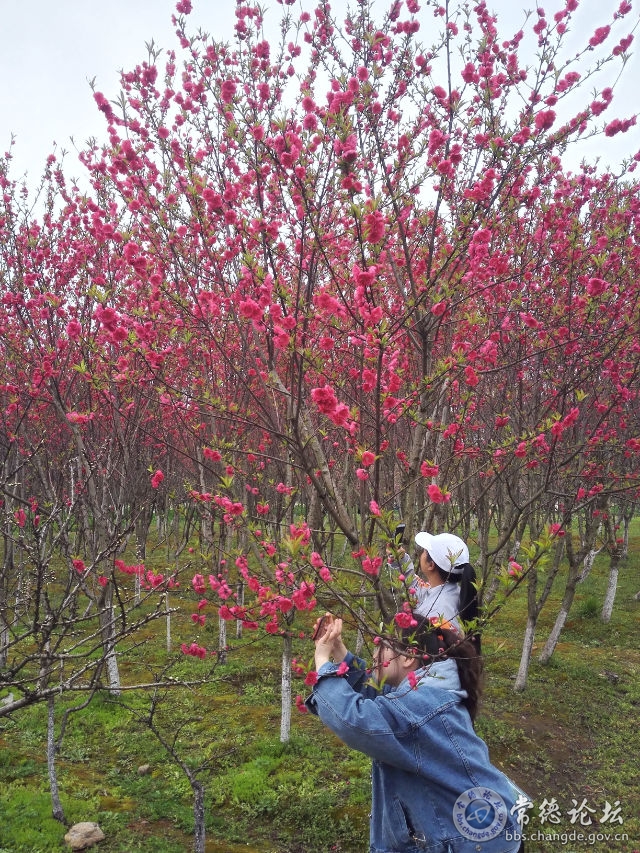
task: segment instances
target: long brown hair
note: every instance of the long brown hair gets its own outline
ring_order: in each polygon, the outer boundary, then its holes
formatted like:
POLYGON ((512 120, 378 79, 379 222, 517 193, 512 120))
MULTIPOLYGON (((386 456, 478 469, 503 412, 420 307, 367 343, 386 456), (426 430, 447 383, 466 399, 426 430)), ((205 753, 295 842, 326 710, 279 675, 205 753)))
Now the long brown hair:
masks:
POLYGON ((469 638, 463 636, 450 627, 436 625, 428 618, 422 618, 416 627, 404 629, 402 633, 402 641, 407 651, 416 649, 422 654, 425 665, 436 661, 450 658, 455 660, 462 688, 467 694, 467 698, 462 700, 471 717, 472 721, 476 719, 482 693, 483 681, 483 661, 473 641, 469 638))

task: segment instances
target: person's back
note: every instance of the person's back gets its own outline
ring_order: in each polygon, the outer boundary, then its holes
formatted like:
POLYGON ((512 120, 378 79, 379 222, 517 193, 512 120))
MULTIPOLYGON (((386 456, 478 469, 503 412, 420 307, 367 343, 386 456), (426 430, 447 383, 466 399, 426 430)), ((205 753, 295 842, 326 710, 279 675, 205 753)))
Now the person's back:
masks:
POLYGON ((482 853, 510 853, 516 849, 519 829, 513 810, 519 793, 506 776, 491 763, 486 745, 475 733, 459 693, 434 687, 427 676, 413 690, 407 681, 380 699, 380 717, 377 725, 370 724, 356 735, 353 717, 343 715, 340 731, 330 726, 335 733, 351 746, 372 756, 372 804, 370 828, 370 850, 379 853, 420 850, 472 853, 480 841, 482 853), (390 744, 382 746, 388 736, 390 744))

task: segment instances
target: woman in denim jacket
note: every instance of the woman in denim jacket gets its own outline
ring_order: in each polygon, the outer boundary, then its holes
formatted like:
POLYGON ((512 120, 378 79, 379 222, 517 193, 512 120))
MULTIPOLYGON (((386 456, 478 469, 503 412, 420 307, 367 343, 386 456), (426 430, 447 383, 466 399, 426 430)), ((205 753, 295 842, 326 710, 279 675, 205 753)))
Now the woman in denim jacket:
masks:
POLYGON ((318 679, 306 704, 345 744, 372 757, 372 806, 370 826, 370 853, 514 853, 524 849, 520 842, 520 829, 516 817, 518 798, 523 795, 504 774, 490 763, 486 743, 474 732, 473 723, 480 692, 481 661, 473 644, 454 631, 436 627, 427 619, 404 631, 401 639, 378 639, 374 659, 373 684, 365 662, 349 653, 342 640, 342 620, 328 614, 316 640, 315 660, 318 679))

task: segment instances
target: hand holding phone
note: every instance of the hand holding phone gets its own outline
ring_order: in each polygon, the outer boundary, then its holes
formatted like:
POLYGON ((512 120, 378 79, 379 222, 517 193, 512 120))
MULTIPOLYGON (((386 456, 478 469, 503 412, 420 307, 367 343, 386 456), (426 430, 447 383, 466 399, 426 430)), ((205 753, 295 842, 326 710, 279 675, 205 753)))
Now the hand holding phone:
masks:
POLYGON ((403 538, 406 527, 406 523, 398 523, 395 529, 394 538, 394 542, 396 546, 401 546, 403 538))
POLYGON ((338 662, 344 661, 348 651, 342 639, 342 633, 343 623, 341 618, 335 617, 330 613, 326 613, 323 617, 317 620, 313 638, 315 642, 315 659, 316 669, 320 668, 323 664, 331 660, 338 662))
POLYGON ((318 620, 315 630, 313 634, 312 639, 314 642, 320 638, 324 633, 327 623, 327 616, 325 615, 318 620))

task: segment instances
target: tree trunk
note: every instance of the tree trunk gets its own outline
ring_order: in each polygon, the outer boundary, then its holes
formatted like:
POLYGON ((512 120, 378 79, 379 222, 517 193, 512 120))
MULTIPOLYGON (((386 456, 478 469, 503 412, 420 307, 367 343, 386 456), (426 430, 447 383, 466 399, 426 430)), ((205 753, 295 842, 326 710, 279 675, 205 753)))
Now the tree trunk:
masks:
POLYGON ((26 601, 28 600, 30 592, 28 575, 25 572, 25 567, 24 552, 21 546, 18 546, 18 557, 15 590, 15 617, 22 615, 27 609, 26 601))
POLYGON ((167 653, 170 653, 172 648, 171 625, 171 614, 169 600, 169 593, 168 589, 165 593, 165 607, 166 615, 165 619, 166 629, 166 649, 167 653))
POLYGON ((227 622, 221 617, 219 617, 219 631, 218 654, 218 659, 221 664, 227 663, 227 622))
POLYGON ((120 696, 121 687, 117 657, 115 649, 115 615, 113 605, 113 592, 110 583, 105 589, 104 599, 100 603, 99 618, 100 622, 102 642, 108 677, 109 691, 112 696, 120 696))
POLYGON ((601 618, 603 622, 608 623, 611 618, 616 594, 620 560, 622 551, 621 549, 616 549, 611 556, 610 562, 608 584, 604 603, 601 614, 601 618))
POLYGON ((284 637, 283 646, 282 662, 281 685, 281 716, 280 739, 282 743, 288 742, 290 737, 291 719, 292 689, 292 637, 288 634, 284 637))
POLYGON ((545 664, 549 661, 554 652, 561 633, 568 617, 570 607, 573 600, 573 594, 566 605, 564 599, 551 632, 548 637, 544 647, 538 659, 540 663, 545 664))
POLYGON ((540 663, 545 664, 549 661, 555 650, 558 641, 567 619, 574 600, 576 588, 582 575, 570 571, 560 609, 551 632, 539 657, 540 663))
POLYGON ((49 697, 48 704, 47 731, 47 763, 52 805, 52 814, 55 819, 64 824, 65 820, 64 811, 60 800, 55 760, 57 748, 55 738, 55 728, 54 699, 49 697))
POLYGON ((9 616, 8 602, 9 594, 9 581, 13 574, 13 541, 6 533, 3 537, 4 545, 4 559, 0 576, 0 670, 6 666, 8 655, 9 633, 9 624, 8 620, 9 616))
POLYGON ((529 614, 527 621, 519 669, 515 680, 514 687, 514 692, 522 692, 526 686, 531 657, 535 636, 535 630, 537 618, 529 614))
POLYGON ((631 504, 631 508, 624 511, 622 520, 623 526, 622 559, 624 559, 628 556, 629 546, 630 525, 635 513, 635 504, 631 504))
POLYGON ((603 622, 608 623, 611 617, 616 594, 619 569, 619 565, 624 552, 624 542, 619 540, 616 535, 616 530, 611 515, 607 515, 605 521, 607 533, 607 543, 610 556, 609 575, 606 594, 601 616, 603 622))
POLYGON ((109 681, 109 691, 111 696, 119 696, 121 692, 121 686, 117 658, 114 645, 108 650, 106 659, 107 665, 107 669, 109 681))
POLYGON ((205 825, 205 816, 204 787, 202 783, 194 777, 190 777, 190 781, 193 793, 194 803, 194 853, 205 853, 206 830, 205 825))
POLYGON ((550 594, 554 580, 558 572, 564 549, 563 540, 559 540, 556 546, 553 564, 547 575, 542 593, 539 600, 537 599, 538 581, 538 571, 535 565, 529 569, 528 580, 528 607, 527 624, 524 637, 520 665, 514 686, 516 693, 525 690, 528 672, 538 618, 550 594))
POLYGON ((583 568, 582 572, 579 578, 580 583, 581 582, 585 581, 588 577, 592 569, 594 564, 595 558, 601 549, 591 549, 584 559, 583 568))
MULTIPOLYGON (((236 587, 237 597, 237 603, 241 608, 244 604, 244 582, 239 582, 236 587)), ((241 639, 243 631, 243 624, 241 618, 236 621, 236 639, 241 639)))

